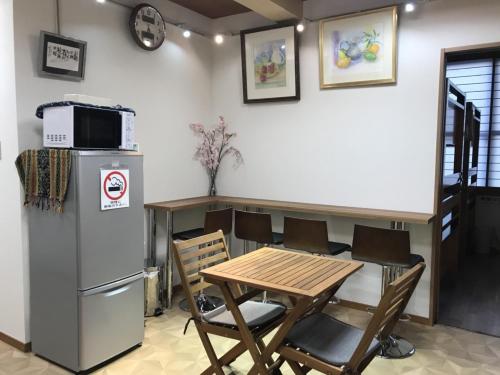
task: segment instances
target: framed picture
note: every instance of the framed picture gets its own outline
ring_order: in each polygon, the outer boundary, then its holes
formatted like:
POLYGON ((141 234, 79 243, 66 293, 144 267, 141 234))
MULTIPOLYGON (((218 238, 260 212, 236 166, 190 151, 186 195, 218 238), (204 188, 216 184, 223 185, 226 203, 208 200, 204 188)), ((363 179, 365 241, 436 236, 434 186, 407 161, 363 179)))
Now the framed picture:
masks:
POLYGON ((321 89, 355 86, 360 86, 395 83, 397 66, 397 6, 385 8, 331 18, 320 22, 319 44, 320 56, 320 85, 321 89))
POLYGON ((43 31, 40 32, 40 56, 39 73, 43 76, 50 76, 59 78, 79 81, 84 79, 86 52, 87 43, 86 42, 43 31))
POLYGON ((243 93, 244 103, 256 103, 291 100, 300 100, 299 50, 298 45, 298 33, 294 25, 287 26, 274 26, 240 31, 241 43, 242 68, 243 80, 243 93))

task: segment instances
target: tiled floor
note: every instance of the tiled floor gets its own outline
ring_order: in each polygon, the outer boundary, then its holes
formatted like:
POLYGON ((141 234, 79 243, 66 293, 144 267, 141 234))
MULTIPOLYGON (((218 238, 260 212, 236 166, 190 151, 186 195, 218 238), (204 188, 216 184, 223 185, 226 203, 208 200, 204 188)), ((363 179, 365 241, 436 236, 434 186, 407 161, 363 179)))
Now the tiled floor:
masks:
MULTIPOLYGON (((500 374, 500 339, 444 326, 427 327, 413 323, 400 323, 397 332, 417 345, 417 352, 413 357, 401 360, 387 360, 376 357, 364 373, 370 375, 405 374, 409 375, 436 374, 472 374, 477 375, 500 374)), ((161 375, 183 375, 198 374, 207 367, 209 363, 195 329, 192 324, 184 337, 182 333, 188 314, 176 308, 157 318, 149 318, 146 323, 145 337, 143 346, 95 373, 101 375, 161 375)), ((0 375, 23 374, 29 375, 67 374, 67 372, 31 354, 22 353, 0 342, 0 375)), ((366 313, 332 305, 326 310, 337 317, 363 328, 370 317, 366 313)), ((251 361, 248 354, 243 354, 225 373, 244 374, 250 369, 251 361)), ((215 337, 213 341, 218 352, 228 350, 235 341, 215 337)), ((282 368, 284 374, 291 374, 291 370, 285 364, 282 368)))

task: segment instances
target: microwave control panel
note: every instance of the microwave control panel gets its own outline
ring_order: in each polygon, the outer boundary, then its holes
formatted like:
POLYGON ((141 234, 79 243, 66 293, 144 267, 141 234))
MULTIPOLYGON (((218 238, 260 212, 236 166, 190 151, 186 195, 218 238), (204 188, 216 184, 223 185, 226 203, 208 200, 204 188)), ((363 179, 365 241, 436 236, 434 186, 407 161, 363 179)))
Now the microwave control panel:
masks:
POLYGON ((135 138, 134 119, 135 115, 130 112, 121 112, 122 118, 122 138, 121 149, 132 150, 134 149, 135 138))
POLYGON ((53 148, 71 148, 73 145, 73 140, 72 127, 67 126, 67 124, 72 124, 74 115, 73 106, 66 106, 68 107, 47 108, 44 110, 43 125, 43 146, 53 148))

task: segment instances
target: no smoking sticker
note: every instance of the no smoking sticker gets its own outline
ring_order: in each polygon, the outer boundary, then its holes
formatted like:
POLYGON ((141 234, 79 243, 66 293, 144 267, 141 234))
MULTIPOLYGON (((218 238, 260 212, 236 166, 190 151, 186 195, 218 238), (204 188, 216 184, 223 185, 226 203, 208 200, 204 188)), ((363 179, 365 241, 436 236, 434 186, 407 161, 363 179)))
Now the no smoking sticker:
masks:
POLYGON ((129 170, 122 169, 118 170, 109 170, 101 169, 101 210, 106 210, 129 207, 129 170))

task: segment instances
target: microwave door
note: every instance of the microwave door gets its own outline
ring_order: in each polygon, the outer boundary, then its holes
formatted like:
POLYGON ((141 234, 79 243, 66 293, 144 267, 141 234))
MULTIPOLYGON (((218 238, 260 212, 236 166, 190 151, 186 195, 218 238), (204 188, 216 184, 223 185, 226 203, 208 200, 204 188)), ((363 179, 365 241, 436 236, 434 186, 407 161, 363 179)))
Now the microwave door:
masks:
POLYGON ((75 106, 74 111, 74 148, 99 149, 119 149, 122 139, 122 119, 120 113, 116 111, 79 107, 75 106))

